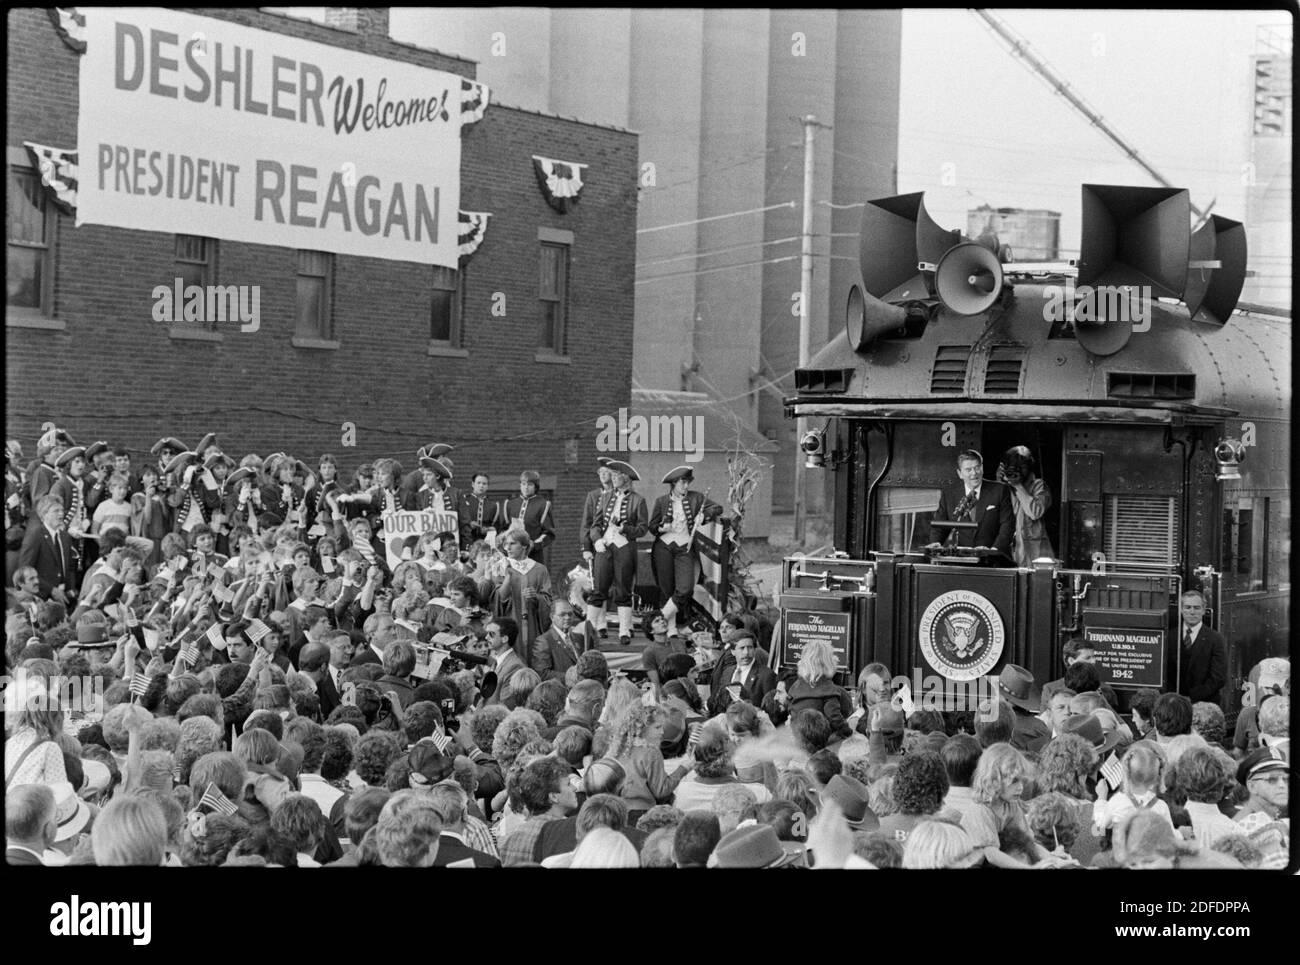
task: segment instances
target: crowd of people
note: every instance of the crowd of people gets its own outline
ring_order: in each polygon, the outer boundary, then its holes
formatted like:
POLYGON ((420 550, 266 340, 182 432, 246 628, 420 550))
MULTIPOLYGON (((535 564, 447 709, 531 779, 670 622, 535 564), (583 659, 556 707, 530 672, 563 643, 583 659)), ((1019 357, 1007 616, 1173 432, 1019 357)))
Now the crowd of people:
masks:
POLYGON ((673 584, 638 641, 620 612, 617 638, 602 623, 609 600, 625 606, 618 549, 644 531, 680 536, 711 511, 674 478, 664 508, 629 498, 635 470, 615 460, 600 468, 580 533, 593 565, 562 584, 545 569, 548 505, 533 506, 536 474, 524 473, 517 501, 472 507, 455 530, 423 533, 393 567, 376 524, 393 507, 463 507, 446 446, 422 449, 414 480, 383 460, 345 490, 332 457, 321 457, 318 472, 284 454, 234 463, 210 437, 194 451, 166 438, 138 473, 104 442, 83 449, 51 427, 30 470, 9 450, 7 539, 16 547, 6 614, 6 860, 11 864, 145 866, 680 868, 1278 868, 1289 856, 1289 663, 1271 658, 1252 671, 1248 706, 1230 735, 1218 704, 1140 691, 1122 716, 1081 640, 1066 645, 1066 675, 1041 689, 1023 667, 1004 667, 997 697, 972 710, 939 712, 901 699, 884 664, 868 664, 846 690, 829 643, 807 643, 794 667, 773 666, 770 623, 755 611, 732 612, 713 631, 683 633, 673 584))

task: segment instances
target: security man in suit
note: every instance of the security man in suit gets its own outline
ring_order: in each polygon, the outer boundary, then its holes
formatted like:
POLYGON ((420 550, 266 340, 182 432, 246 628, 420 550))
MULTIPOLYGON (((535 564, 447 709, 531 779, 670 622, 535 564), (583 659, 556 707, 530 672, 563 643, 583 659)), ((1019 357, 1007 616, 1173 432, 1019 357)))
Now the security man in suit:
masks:
POLYGON ((460 544, 463 549, 468 549, 473 542, 485 539, 488 531, 498 529, 500 509, 498 502, 486 498, 491 482, 487 473, 480 471, 473 474, 470 492, 461 492, 457 508, 460 544))
POLYGON ((41 598, 63 603, 71 613, 75 603, 78 584, 72 545, 67 533, 63 531, 65 509, 63 504, 56 496, 46 496, 37 504, 34 515, 25 534, 21 548, 19 566, 32 566, 37 571, 41 598))
POLYGON ((528 470, 520 474, 520 496, 508 499, 501 509, 509 529, 523 527, 533 542, 529 557, 545 565, 544 549, 554 543, 555 533, 550 501, 535 494, 541 477, 536 471, 528 470))
POLYGON ((670 487, 669 493, 657 498, 649 518, 648 529, 655 537, 651 551, 654 574, 663 602, 662 611, 671 637, 678 635, 677 614, 687 609, 697 578, 697 562, 693 547, 695 528, 702 523, 714 520, 722 514, 723 508, 689 486, 694 480, 692 467, 684 465, 673 468, 661 481, 670 487))
MULTIPOLYGON (((608 468, 610 458, 600 456, 597 460, 597 473, 600 487, 588 492, 585 497, 581 520, 579 539, 582 555, 589 568, 593 565, 594 554, 590 547, 589 532, 594 523, 601 497, 611 489, 611 474, 608 468)), ((607 612, 602 605, 598 614, 598 621, 594 626, 602 640, 607 638, 607 612)))
POLYGON ((1205 603, 1203 595, 1197 589, 1183 592, 1180 601, 1180 610, 1183 626, 1180 648, 1179 693, 1194 703, 1204 701, 1218 703, 1227 678, 1227 659, 1225 638, 1221 634, 1204 623, 1205 603))
POLYGON ((942 490, 938 507, 931 521, 976 522, 975 530, 950 530, 932 525, 929 548, 938 549, 945 545, 968 547, 989 547, 997 551, 997 555, 985 557, 984 564, 998 566, 1011 565, 1012 542, 1015 528, 1015 516, 1008 489, 1002 484, 984 479, 982 455, 974 450, 963 450, 957 456, 957 474, 962 483, 960 487, 950 487, 942 490))
POLYGON ((648 514, 644 498, 630 488, 631 482, 639 479, 637 472, 626 462, 610 461, 608 465, 612 479, 612 487, 599 501, 595 523, 587 533, 588 547, 594 554, 593 574, 594 587, 589 599, 587 617, 594 627, 607 599, 612 599, 618 609, 620 645, 626 646, 631 643, 633 616, 632 596, 636 575, 636 551, 638 538, 647 532, 648 514))

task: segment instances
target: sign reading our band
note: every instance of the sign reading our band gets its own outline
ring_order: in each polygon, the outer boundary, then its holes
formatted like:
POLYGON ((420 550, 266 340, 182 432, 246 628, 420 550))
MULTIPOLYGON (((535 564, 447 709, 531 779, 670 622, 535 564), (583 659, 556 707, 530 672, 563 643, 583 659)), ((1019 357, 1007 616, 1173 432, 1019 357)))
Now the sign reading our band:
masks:
POLYGON ((167 8, 85 8, 87 49, 80 63, 78 138, 80 165, 76 222, 178 234, 193 234, 298 249, 325 251, 454 267, 457 263, 462 77, 167 8))
POLYGON ((1165 632, 1158 628, 1086 627, 1084 629, 1084 639, 1094 650, 1096 663, 1101 673, 1103 683, 1122 688, 1161 688, 1164 683, 1163 677, 1165 632))
POLYGON ((457 532, 458 518, 456 512, 436 512, 432 510, 402 510, 381 515, 388 566, 392 569, 399 565, 408 546, 412 549, 406 558, 414 558, 413 542, 426 533, 457 532))
POLYGON ((951 680, 971 680, 989 674, 1002 654, 1005 641, 1005 629, 1001 615, 987 598, 977 593, 965 590, 953 590, 939 595, 927 606, 921 617, 919 628, 919 643, 923 656, 936 671, 951 680))
POLYGON ((805 645, 814 641, 822 641, 830 643, 835 653, 838 670, 847 671, 849 667, 848 660, 850 637, 850 614, 846 612, 833 612, 786 609, 783 613, 785 648, 784 662, 789 665, 797 664, 805 645))

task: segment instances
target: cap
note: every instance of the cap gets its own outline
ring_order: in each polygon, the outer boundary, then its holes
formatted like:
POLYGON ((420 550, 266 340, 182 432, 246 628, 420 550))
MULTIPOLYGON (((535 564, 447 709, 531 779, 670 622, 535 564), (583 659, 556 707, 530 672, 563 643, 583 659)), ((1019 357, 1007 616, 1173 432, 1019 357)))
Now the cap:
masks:
POLYGON ((606 465, 610 470, 624 474, 632 481, 639 481, 639 475, 631 465, 625 462, 617 460, 612 460, 606 465))
POLYGON ((693 469, 689 466, 683 465, 675 468, 665 475, 661 483, 670 485, 683 478, 693 480, 693 469))
POLYGON ((1245 785, 1249 779, 1266 772, 1277 770, 1284 770, 1289 772, 1290 766, 1283 752, 1279 748, 1264 746, 1249 754, 1239 765, 1237 771, 1237 779, 1239 784, 1245 785))
POLYGON ((454 769, 454 758, 443 754, 432 740, 426 738, 418 742, 412 747, 408 758, 411 768, 409 783, 412 788, 428 787, 452 776, 454 769))
POLYGON ((85 447, 73 446, 68 448, 60 455, 56 461, 56 466, 63 467, 68 465, 75 459, 79 457, 83 457, 85 453, 85 447))

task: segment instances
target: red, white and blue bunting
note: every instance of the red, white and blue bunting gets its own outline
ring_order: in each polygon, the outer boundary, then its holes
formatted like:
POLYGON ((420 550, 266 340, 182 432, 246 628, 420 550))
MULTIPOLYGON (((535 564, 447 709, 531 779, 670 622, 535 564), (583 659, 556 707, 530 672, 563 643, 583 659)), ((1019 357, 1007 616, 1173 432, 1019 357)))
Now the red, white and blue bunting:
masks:
POLYGON ((492 215, 487 212, 473 212, 459 211, 458 241, 460 257, 467 257, 473 254, 481 244, 486 232, 488 218, 492 215))
POLYGON ((461 85, 461 127, 476 122, 482 118, 488 106, 490 99, 490 91, 486 85, 467 79, 462 78, 461 85))
POLYGON ((71 8, 47 8, 47 12, 54 26, 60 37, 67 46, 79 53, 85 53, 87 46, 85 35, 85 17, 76 7, 71 8))
POLYGON ((582 178, 582 170, 589 165, 564 161, 533 155, 534 168, 540 188, 549 205, 558 212, 563 214, 578 201, 578 196, 584 185, 582 178))
POLYGON ((78 154, 76 150, 65 150, 28 142, 23 142, 40 173, 42 184, 49 190, 56 205, 67 214, 74 214, 77 202, 78 172, 78 154))

